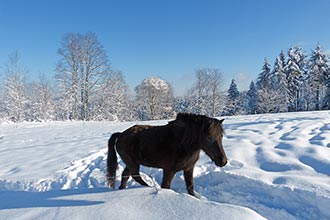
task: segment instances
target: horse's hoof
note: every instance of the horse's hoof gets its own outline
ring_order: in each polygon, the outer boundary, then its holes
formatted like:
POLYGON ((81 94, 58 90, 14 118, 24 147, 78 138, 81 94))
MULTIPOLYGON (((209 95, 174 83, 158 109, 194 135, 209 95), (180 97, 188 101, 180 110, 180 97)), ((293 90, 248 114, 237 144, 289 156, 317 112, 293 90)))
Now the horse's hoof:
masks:
POLYGON ((107 183, 108 188, 113 189, 115 188, 115 181, 113 180, 108 180, 107 183))
POLYGON ((124 189, 127 187, 125 186, 121 186, 120 185, 119 190, 124 189))

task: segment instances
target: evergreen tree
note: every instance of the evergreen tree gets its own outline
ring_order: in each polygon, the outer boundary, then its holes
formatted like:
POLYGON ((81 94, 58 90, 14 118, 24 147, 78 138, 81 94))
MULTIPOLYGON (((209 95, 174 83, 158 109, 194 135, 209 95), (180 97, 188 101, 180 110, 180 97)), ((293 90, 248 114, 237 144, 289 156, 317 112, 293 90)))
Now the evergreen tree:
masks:
POLYGON ((228 90, 227 96, 227 100, 223 113, 223 115, 231 116, 236 115, 238 114, 240 110, 239 105, 239 100, 240 94, 234 79, 232 79, 230 86, 228 90))
POLYGON ((325 83, 326 89, 323 101, 322 109, 326 110, 330 110, 330 69, 326 75, 325 79, 325 83))
POLYGON ((228 90, 228 96, 227 96, 229 100, 234 100, 238 99, 239 95, 240 94, 238 90, 237 85, 234 79, 232 79, 230 86, 228 90))
POLYGON ((322 96, 324 96, 326 89, 327 83, 329 76, 329 72, 328 59, 322 50, 322 47, 318 44, 314 50, 313 49, 312 54, 309 60, 308 66, 309 78, 308 80, 311 90, 309 95, 314 97, 315 109, 316 110, 320 110, 322 98, 322 96))
POLYGON ((270 89, 272 88, 272 83, 271 70, 270 65, 266 58, 265 57, 264 62, 262 69, 262 72, 259 74, 257 82, 257 89, 265 88, 270 89))
POLYGON ((323 100, 322 109, 326 110, 330 110, 330 87, 327 87, 325 93, 324 99, 323 100))
POLYGON ((246 106, 246 110, 247 114, 256 114, 257 108, 257 91, 255 85, 253 81, 252 80, 249 86, 249 89, 246 95, 246 97, 248 101, 248 105, 246 106))
POLYGON ((279 58, 282 64, 283 68, 284 69, 285 69, 286 59, 284 51, 282 50, 279 55, 279 58))
POLYGON ((238 107, 239 109, 238 114, 240 115, 255 114, 255 111, 254 113, 250 113, 248 112, 250 108, 249 104, 249 100, 247 94, 248 91, 243 91, 239 93, 240 95, 239 94, 238 107))
POLYGON ((289 92, 287 88, 287 81, 286 74, 284 69, 283 56, 283 52, 281 52, 281 54, 277 57, 276 58, 274 65, 273 73, 274 81, 273 79, 274 85, 273 89, 275 90, 278 106, 278 110, 275 112, 286 112, 288 109, 288 94, 289 92))
MULTIPOLYGON (((4 99, 0 99, 0 123, 1 125, 1 121, 5 119, 6 118, 5 111, 5 104, 4 99)), ((0 96, 3 97, 4 97, 4 93, 3 89, 2 82, 0 82, 0 96)))
POLYGON ((307 74, 306 67, 306 56, 303 51, 301 47, 297 46, 295 46, 294 49, 296 56, 296 61, 299 67, 301 74, 299 81, 300 81, 299 86, 297 101, 297 111, 302 111, 306 110, 306 101, 304 100, 305 94, 305 89, 304 84, 305 86, 306 72, 307 74))
POLYGON ((257 83, 257 113, 272 113, 277 112, 277 108, 276 99, 277 95, 274 89, 274 84, 271 70, 270 65, 267 60, 265 58, 261 73, 259 75, 257 83))
POLYGON ((297 111, 299 110, 298 105, 299 107, 300 94, 302 83, 302 78, 304 73, 303 69, 301 69, 303 65, 303 60, 304 56, 299 47, 291 47, 288 52, 288 59, 286 67, 285 66, 285 71, 287 75, 288 100, 289 104, 289 111, 297 111))

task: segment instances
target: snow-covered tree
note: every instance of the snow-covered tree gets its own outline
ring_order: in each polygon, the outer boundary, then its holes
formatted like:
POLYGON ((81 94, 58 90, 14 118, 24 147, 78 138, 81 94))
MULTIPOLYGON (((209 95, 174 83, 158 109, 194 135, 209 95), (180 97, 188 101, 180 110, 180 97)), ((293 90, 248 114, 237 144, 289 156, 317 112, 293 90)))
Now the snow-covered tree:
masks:
POLYGON ((322 109, 326 110, 330 110, 330 70, 329 68, 328 72, 325 77, 325 84, 326 88, 324 98, 323 97, 322 109))
POLYGON ((283 53, 282 51, 281 53, 278 57, 277 55, 274 65, 274 67, 272 73, 272 77, 274 77, 273 82, 275 83, 276 87, 282 86, 286 86, 287 84, 285 69, 285 63, 283 63, 283 59, 281 58, 283 53))
POLYGON ((108 59, 102 44, 98 40, 94 33, 78 34, 80 33, 68 33, 63 38, 61 42, 61 46, 57 53, 61 56, 61 60, 58 62, 57 69, 57 73, 56 78, 62 95, 60 97, 65 104, 65 108, 60 110, 64 112, 64 117, 70 116, 68 117, 75 119, 88 120, 92 118, 91 111, 92 113, 91 104, 98 96, 99 91, 110 73, 110 69, 108 59))
POLYGON ((247 106, 245 108, 246 113, 249 114, 256 114, 257 110, 257 91, 255 85, 253 81, 252 80, 249 86, 249 90, 247 92, 246 96, 247 102, 247 106))
POLYGON ((54 120, 55 118, 55 109, 53 93, 51 89, 50 83, 46 80, 45 76, 41 76, 39 80, 28 84, 27 85, 26 94, 27 92, 27 120, 32 121, 39 121, 54 120))
POLYGON ((237 87, 237 84, 236 84, 234 79, 232 79, 230 86, 227 93, 227 99, 225 107, 223 111, 223 115, 225 115, 229 116, 236 115, 240 112, 240 105, 239 100, 240 94, 237 87))
POLYGON ((249 113, 249 109, 250 111, 251 109, 249 105, 249 100, 247 94, 248 91, 242 91, 241 93, 240 91, 239 99, 238 104, 239 102, 239 109, 238 114, 240 115, 255 114, 255 112, 253 113, 249 113))
POLYGON ((187 111, 193 113, 200 114, 204 114, 213 117, 220 116, 225 102, 225 95, 223 91, 223 75, 219 69, 203 68, 204 69, 199 69, 195 71, 196 80, 192 88, 187 92, 186 99, 189 104, 187 111))
POLYGON ((312 93, 308 95, 313 97, 315 105, 315 110, 320 110, 320 108, 322 104, 322 97, 324 96, 327 84, 326 83, 328 80, 329 76, 329 72, 328 59, 327 57, 322 50, 322 47, 318 44, 314 50, 313 50, 308 63, 308 83, 310 87, 310 92, 312 93))
POLYGON ((281 62, 283 67, 283 71, 284 71, 286 63, 288 63, 286 61, 285 52, 282 50, 279 55, 279 58, 281 62))
POLYGON ((193 86, 188 92, 187 96, 186 97, 189 101, 189 106, 188 111, 192 113, 199 114, 203 114, 207 115, 207 108, 208 110, 207 103, 208 95, 209 75, 207 70, 206 68, 204 69, 199 69, 195 71, 196 80, 193 86))
POLYGON ((262 72, 259 73, 257 83, 257 89, 263 88, 272 89, 272 83, 271 68, 269 63, 267 59, 265 57, 264 62, 262 69, 262 72))
POLYGON ((220 116, 221 113, 225 103, 225 94, 223 91, 223 83, 224 79, 222 73, 217 69, 212 69, 214 70, 210 70, 210 74, 209 93, 209 97, 208 102, 210 106, 208 114, 211 117, 215 117, 220 116))
MULTIPOLYGON (((5 109, 5 103, 3 98, 1 99, 0 100, 0 123, 1 125, 1 120, 4 120, 6 118, 5 109)), ((3 89, 2 80, 0 83, 0 96, 3 97, 4 97, 4 93, 3 89)))
POLYGON ((282 51, 281 53, 277 58, 276 56, 276 60, 274 64, 274 68, 272 73, 273 77, 273 84, 274 82, 273 90, 275 90, 277 101, 278 106, 278 110, 275 112, 287 112, 288 108, 288 96, 289 92, 287 86, 287 75, 286 75, 284 67, 285 63, 283 63, 283 57, 284 53, 282 51))
POLYGON ((177 113, 182 112, 189 112, 189 107, 190 105, 189 98, 185 97, 176 97, 175 96, 173 105, 174 111, 175 112, 177 113))
POLYGON ((136 96, 136 105, 135 110, 138 114, 138 118, 142 120, 150 120, 171 118, 174 114, 173 107, 173 93, 171 85, 167 82, 159 77, 149 77, 144 79, 140 85, 135 88, 136 96))
POLYGON ((258 102, 257 109, 257 113, 261 114, 262 113, 277 113, 278 111, 278 102, 277 94, 275 90, 271 90, 259 89, 257 92, 258 102))
POLYGON ((289 111, 297 111, 299 110, 301 93, 303 78, 304 72, 303 66, 304 68, 304 55, 299 47, 291 47, 288 52, 288 58, 287 63, 285 69, 287 76, 288 99, 289 105, 289 111))
POLYGON ((270 65, 267 60, 265 58, 261 73, 259 74, 258 79, 256 84, 257 86, 257 113, 272 113, 277 112, 277 93, 275 92, 274 85, 274 78, 271 71, 270 65))
POLYGON ((104 120, 119 121, 132 120, 133 118, 132 102, 128 92, 128 87, 124 79, 123 75, 120 71, 116 71, 111 73, 105 81, 100 90, 97 98, 95 98, 92 104, 92 110, 93 120, 104 120))
POLYGON ((322 107, 322 109, 326 110, 330 110, 330 87, 327 87, 325 93, 323 100, 322 107))
POLYGON ((299 67, 301 74, 300 79, 300 83, 298 95, 297 107, 297 111, 302 111, 306 110, 306 106, 304 98, 305 94, 305 89, 304 84, 307 77, 306 64, 307 64, 306 57, 306 56, 301 47, 297 46, 294 47, 297 63, 299 67))
POLYGON ((15 122, 20 122, 24 120, 26 115, 25 112, 26 108, 27 100, 25 92, 25 79, 26 69, 22 67, 19 63, 19 59, 20 59, 19 55, 16 51, 15 53, 9 56, 9 60, 5 67, 5 72, 4 85, 3 96, 4 114, 6 118, 15 122))
POLYGON ((55 77, 57 81, 58 94, 57 101, 57 116, 61 119, 72 119, 77 120, 82 118, 79 115, 79 108, 80 104, 79 91, 79 75, 81 59, 80 57, 81 51, 81 34, 67 33, 63 38, 61 42, 61 48, 58 50, 58 54, 62 57, 61 58, 56 67, 57 73, 55 77))

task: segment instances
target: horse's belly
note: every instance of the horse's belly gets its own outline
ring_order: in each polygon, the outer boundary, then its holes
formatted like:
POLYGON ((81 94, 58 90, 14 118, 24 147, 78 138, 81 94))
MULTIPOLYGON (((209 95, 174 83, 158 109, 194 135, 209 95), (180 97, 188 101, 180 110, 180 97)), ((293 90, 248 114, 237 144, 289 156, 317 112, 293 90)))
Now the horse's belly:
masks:
POLYGON ((163 157, 161 158, 154 158, 152 159, 144 158, 141 160, 141 164, 144 166, 157 168, 161 168, 166 170, 170 169, 173 165, 173 159, 172 159, 169 157, 163 157))
POLYGON ((165 154, 155 155, 152 157, 146 157, 146 155, 141 154, 141 164, 148 167, 161 168, 165 170, 176 170, 174 171, 186 170, 191 169, 195 164, 199 157, 199 152, 196 153, 191 155, 179 157, 176 156, 171 154, 165 154))

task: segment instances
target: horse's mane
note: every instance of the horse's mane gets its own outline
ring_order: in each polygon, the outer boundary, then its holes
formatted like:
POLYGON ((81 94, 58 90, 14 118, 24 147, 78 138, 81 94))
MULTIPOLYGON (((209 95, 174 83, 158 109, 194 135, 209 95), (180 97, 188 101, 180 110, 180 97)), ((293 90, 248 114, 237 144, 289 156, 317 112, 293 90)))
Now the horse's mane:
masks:
MULTIPOLYGON (((200 115, 187 113, 179 113, 174 121, 173 121, 169 123, 175 126, 175 127, 179 127, 184 129, 184 131, 181 137, 180 138, 182 139, 181 143, 181 147, 190 149, 192 146, 190 145, 199 145, 200 143, 201 138, 203 135, 207 135, 208 132, 213 132, 210 128, 211 123, 217 119, 210 118, 204 115, 200 115)), ((221 125, 221 127, 220 131, 222 135, 223 130, 221 125)))
POLYGON ((190 122, 199 123, 202 121, 207 120, 208 118, 208 117, 204 115, 200 115, 188 113, 178 113, 177 118, 176 116, 176 120, 178 120, 190 123, 190 122))

